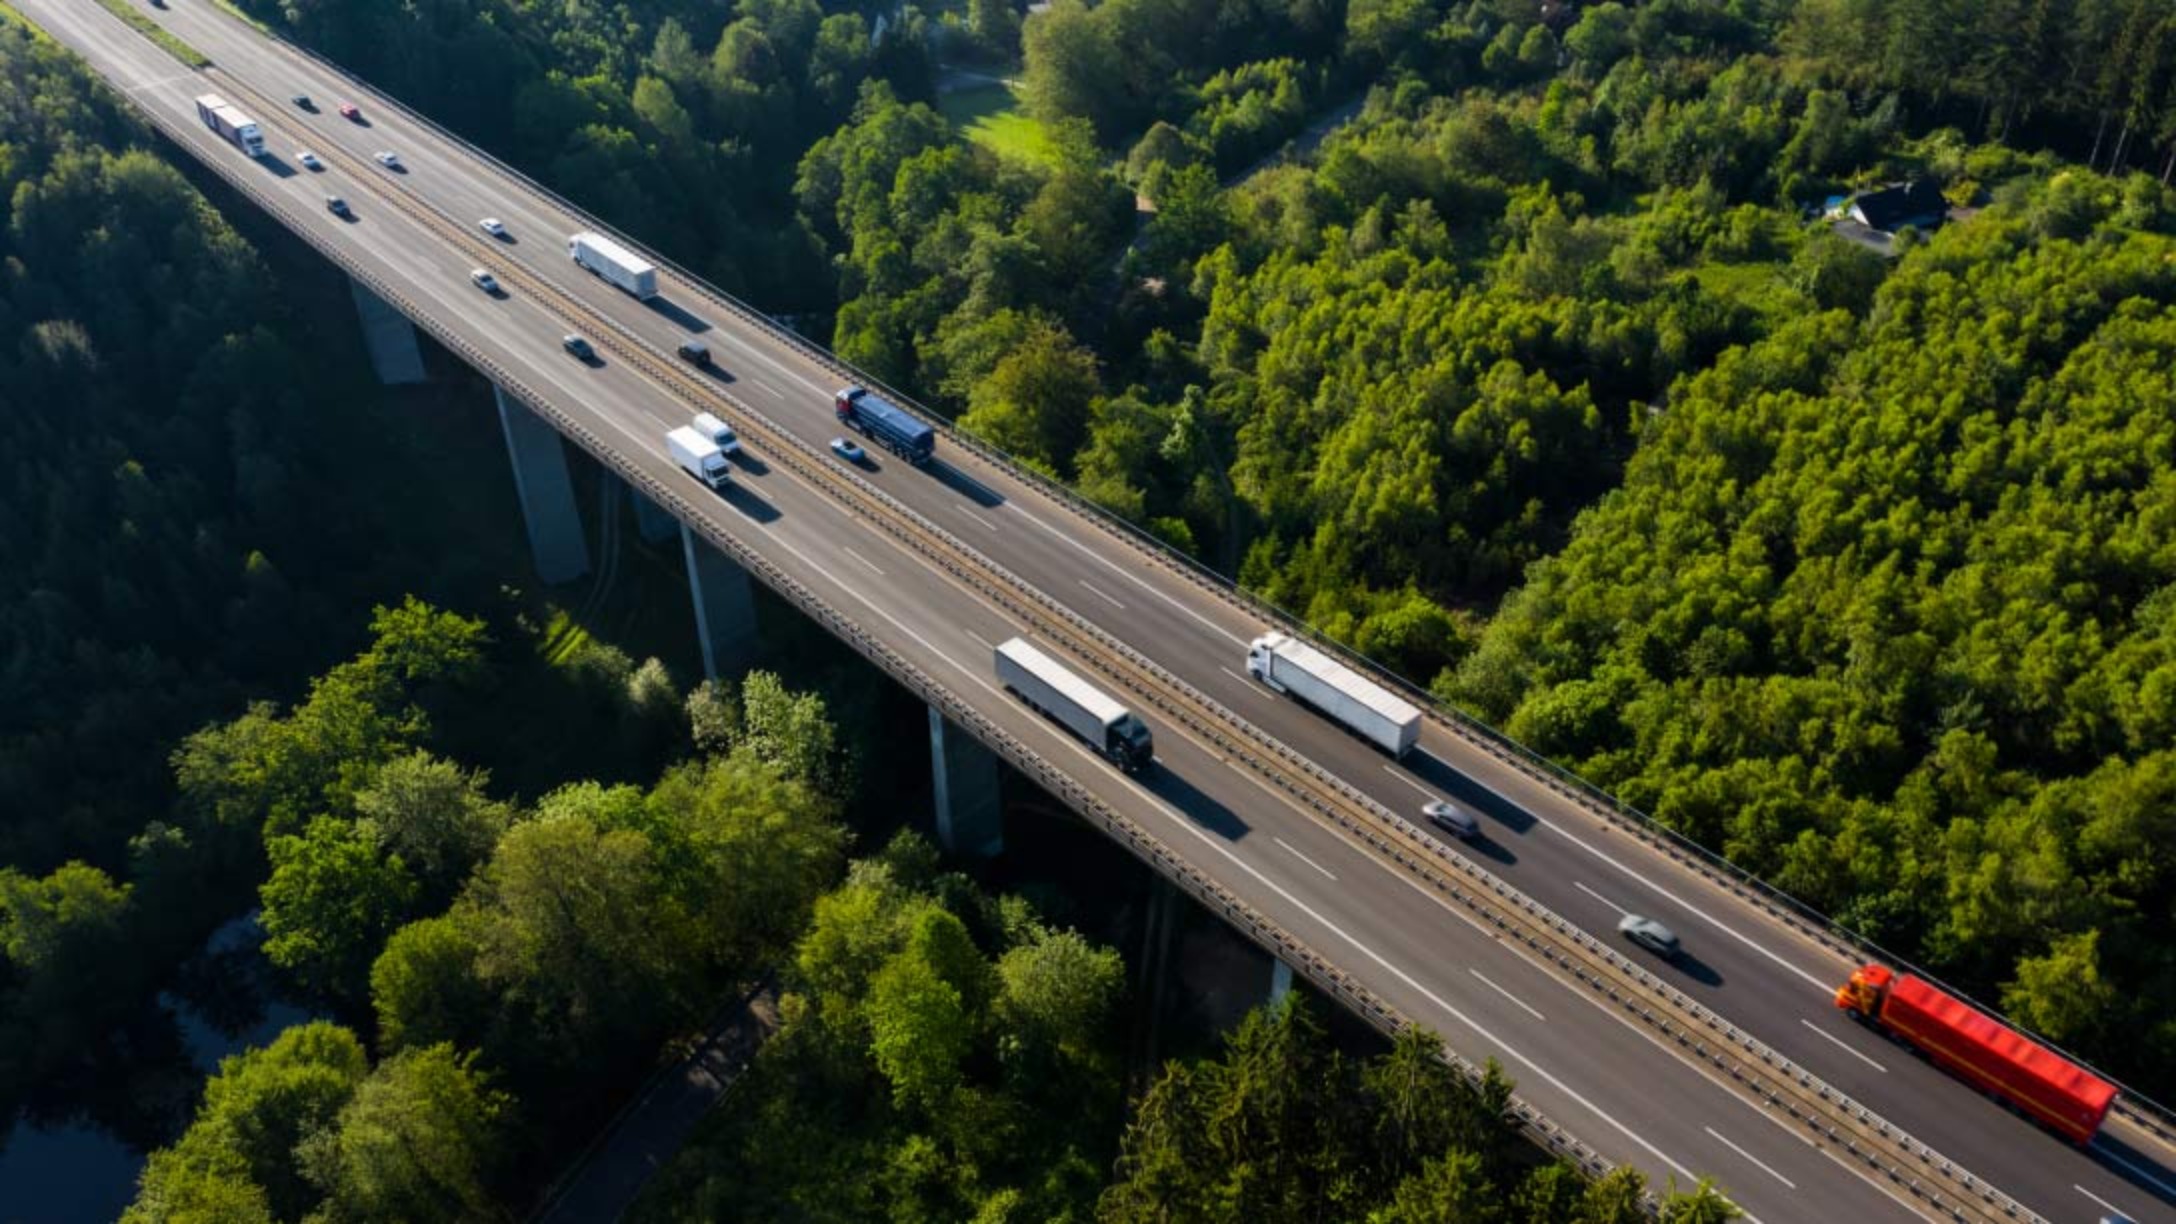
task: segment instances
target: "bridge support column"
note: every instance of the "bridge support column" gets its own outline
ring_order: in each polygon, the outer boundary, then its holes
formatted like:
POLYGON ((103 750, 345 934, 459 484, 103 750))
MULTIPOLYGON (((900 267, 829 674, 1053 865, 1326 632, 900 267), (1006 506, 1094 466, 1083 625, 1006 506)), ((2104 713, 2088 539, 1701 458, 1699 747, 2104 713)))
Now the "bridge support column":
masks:
POLYGON ((1293 972, 1290 965, 1281 959, 1273 958, 1268 998, 1269 1005, 1273 1007, 1279 1003, 1290 993, 1293 983, 1293 972))
POLYGON ((659 543, 673 536, 679 528, 679 521, 646 496, 636 486, 628 485, 628 494, 633 505, 641 538, 648 543, 659 543))
POLYGON ((947 724, 939 710, 932 705, 928 710, 934 791, 935 821, 939 844, 949 852, 990 857, 1002 852, 1002 826, 995 755, 973 738, 947 724))
POLYGON ((384 385, 412 384, 427 381, 413 324, 362 283, 350 278, 351 295, 357 308, 366 347, 376 374, 384 385))
POLYGON ((745 664, 752 654, 758 636, 750 579, 745 571, 682 523, 681 537, 706 679, 717 680, 722 669, 730 670, 745 664))
POLYGON ((591 562, 560 434, 526 406, 494 385, 494 395, 507 443, 515 483, 539 579, 548 585, 557 585, 589 573, 591 562))

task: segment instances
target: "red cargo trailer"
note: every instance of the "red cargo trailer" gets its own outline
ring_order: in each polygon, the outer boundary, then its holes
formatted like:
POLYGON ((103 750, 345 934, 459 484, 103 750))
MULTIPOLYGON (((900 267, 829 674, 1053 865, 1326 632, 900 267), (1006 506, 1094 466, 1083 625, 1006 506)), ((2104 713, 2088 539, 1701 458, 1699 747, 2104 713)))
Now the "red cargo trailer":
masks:
POLYGON ((2114 1085, 1926 981, 1873 963, 1861 967, 1836 994, 1835 1005, 1877 1022, 1928 1054, 1938 1064, 2004 1099, 2081 1146, 2093 1138, 2118 1092, 2114 1085))

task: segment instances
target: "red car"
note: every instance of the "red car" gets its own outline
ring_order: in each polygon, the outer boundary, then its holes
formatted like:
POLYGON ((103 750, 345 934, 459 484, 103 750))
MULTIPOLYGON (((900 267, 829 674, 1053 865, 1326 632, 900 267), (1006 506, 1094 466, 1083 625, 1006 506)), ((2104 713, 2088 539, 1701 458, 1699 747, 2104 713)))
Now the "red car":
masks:
POLYGON ((358 108, 350 102, 342 101, 338 107, 338 111, 341 116, 350 120, 359 120, 361 116, 358 108))

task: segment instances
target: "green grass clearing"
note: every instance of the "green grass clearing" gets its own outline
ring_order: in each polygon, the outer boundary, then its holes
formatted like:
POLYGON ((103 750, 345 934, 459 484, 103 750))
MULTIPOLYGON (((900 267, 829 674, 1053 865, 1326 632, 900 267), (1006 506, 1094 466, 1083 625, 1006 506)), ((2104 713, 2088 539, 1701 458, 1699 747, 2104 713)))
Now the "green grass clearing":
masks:
POLYGON ((1057 162, 1056 149, 1043 125, 1026 114, 1013 87, 994 82, 946 94, 939 99, 939 111, 968 139, 980 144, 1002 157, 1038 167, 1054 167, 1057 162))
POLYGON ((210 59, 159 25, 151 18, 130 6, 126 0, 98 0, 101 5, 189 67, 201 68, 211 63, 210 59))

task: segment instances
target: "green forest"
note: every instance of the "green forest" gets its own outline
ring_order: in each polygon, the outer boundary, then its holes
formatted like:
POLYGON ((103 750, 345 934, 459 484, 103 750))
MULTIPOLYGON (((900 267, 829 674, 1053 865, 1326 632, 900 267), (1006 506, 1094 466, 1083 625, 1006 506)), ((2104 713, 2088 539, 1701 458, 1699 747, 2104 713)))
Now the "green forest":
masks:
POLYGON ((1028 21, 998 2, 910 11, 872 44, 868 12, 802 0, 744 0, 731 12, 658 2, 563 11, 483 0, 418 15, 331 1, 259 9, 767 307, 823 318, 841 355, 956 417, 960 424, 1901 954, 2152 1091, 2176 1073, 2176 960, 2153 932, 2176 908, 2159 826, 2169 809, 2171 550, 2170 236, 2176 216, 2176 21, 2148 0, 1752 0, 1544 5, 1525 0, 1206 3, 1201 0, 1063 0, 1028 21), (961 137, 936 96, 959 65, 1017 70, 1022 111, 1047 132, 1051 157, 1032 164, 961 137), (1817 218, 1825 200, 1912 179, 1937 183, 1957 219, 1869 250, 1817 218), (1305 158, 1273 156, 1320 113, 1352 112, 1305 158), (482 57, 518 88, 438 69, 482 57))
MULTIPOLYGON (((854 5, 831 1, 235 0, 251 16, 324 53, 1006 451, 2154 1097, 2176 1096, 2176 857, 2176 249, 2176 19, 2157 0, 1132 0, 854 5), (1864 242, 1823 216, 1833 200, 1915 179, 1939 186, 1949 219, 1864 242), (1040 155, 1008 155, 946 118, 952 91, 1004 76, 1040 155)), ((170 164, 120 99, 0 10, 0 767, 0 1101, 35 1115, 89 1114, 154 1154, 129 1219, 490 1218, 519 1209, 666 1048, 749 980, 776 978, 789 1024, 641 1206, 642 1218, 1609 1220, 1636 1218, 1640 1186, 1582 1180, 1515 1141, 1496 1081, 1458 1079, 1414 1036, 1377 1049, 1335 1039, 1305 1002, 1251 1015, 1214 1053, 1128 1067, 1124 962, 1045 907, 950 871, 862 781, 873 703, 836 676, 766 675, 688 690, 664 663, 601 639, 557 650, 512 538, 449 549, 441 526, 506 488, 443 486, 396 507, 373 494, 385 470, 448 465, 382 405, 340 310, 247 218, 170 164), (255 909, 283 988, 321 1017, 196 1079, 132 1077, 172 1036, 141 1018, 213 927, 255 909), (336 455, 315 420, 382 411, 362 453, 336 455)), ((1665 1214, 1700 1221, 1725 1209, 1694 1193, 1665 1214)))

